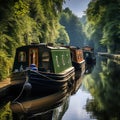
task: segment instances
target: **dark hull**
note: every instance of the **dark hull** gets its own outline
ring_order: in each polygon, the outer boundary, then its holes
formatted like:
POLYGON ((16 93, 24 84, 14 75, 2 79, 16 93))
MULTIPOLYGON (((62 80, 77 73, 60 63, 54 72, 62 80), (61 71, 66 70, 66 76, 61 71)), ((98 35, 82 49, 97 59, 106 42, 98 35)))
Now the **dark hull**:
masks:
POLYGON ((11 103, 11 109, 13 113, 18 113, 33 114, 38 112, 41 113, 39 112, 44 112, 51 109, 58 107, 66 98, 67 93, 65 91, 63 92, 57 92, 53 94, 50 94, 46 96, 35 99, 27 100, 28 101, 23 101, 15 102, 11 103))
POLYGON ((30 70, 22 72, 17 73, 13 73, 11 77, 12 81, 11 79, 12 82, 10 91, 11 95, 15 96, 21 94, 19 93, 23 92, 22 95, 27 96, 36 96, 44 94, 51 94, 57 92, 67 90, 65 91, 69 91, 69 88, 70 90, 72 86, 71 84, 74 80, 74 69, 73 67, 71 68, 67 71, 64 73, 60 74, 56 74, 40 72, 30 70))
POLYGON ((75 94, 78 90, 80 87, 82 83, 82 79, 85 72, 85 60, 84 60, 79 63, 76 62, 72 62, 73 65, 75 69, 75 79, 73 87, 71 91, 71 94, 75 94))
POLYGON ((79 79, 85 72, 85 60, 81 61, 80 63, 74 62, 72 62, 73 67, 74 65, 75 71, 75 80, 79 80, 79 79))
POLYGON ((93 52, 89 51, 85 51, 83 52, 84 54, 84 58, 87 65, 91 65, 96 63, 96 58, 93 52), (86 57, 86 55, 87 55, 87 56, 86 57))

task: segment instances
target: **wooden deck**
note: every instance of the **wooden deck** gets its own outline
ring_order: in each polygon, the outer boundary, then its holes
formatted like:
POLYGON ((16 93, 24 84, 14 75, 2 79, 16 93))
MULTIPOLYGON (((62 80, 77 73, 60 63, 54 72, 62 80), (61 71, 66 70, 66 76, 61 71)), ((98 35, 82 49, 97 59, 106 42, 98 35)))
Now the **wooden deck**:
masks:
POLYGON ((0 100, 3 96, 4 97, 8 94, 10 89, 9 90, 10 86, 11 86, 15 84, 19 84, 24 82, 23 81, 19 81, 19 80, 11 82, 10 78, 7 78, 7 79, 0 82, 0 100))
POLYGON ((9 78, 0 82, 0 99, 4 98, 9 92, 10 83, 10 79, 9 78))
POLYGON ((1 89, 10 85, 10 78, 7 78, 7 79, 0 82, 0 89, 1 89))

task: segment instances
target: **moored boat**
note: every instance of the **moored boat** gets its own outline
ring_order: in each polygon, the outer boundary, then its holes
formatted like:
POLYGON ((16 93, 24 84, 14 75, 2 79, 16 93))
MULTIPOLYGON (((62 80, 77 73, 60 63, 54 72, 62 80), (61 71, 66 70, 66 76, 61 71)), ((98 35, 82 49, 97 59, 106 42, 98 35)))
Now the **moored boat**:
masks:
POLYGON ((84 58, 86 62, 86 64, 89 64, 87 65, 91 64, 95 64, 96 62, 96 60, 94 52, 94 48, 93 48, 89 46, 85 46, 81 49, 83 49, 83 52, 84 58))
POLYGON ((94 51, 94 48, 89 46, 85 46, 81 49, 83 49, 83 53, 86 65, 85 63, 85 73, 90 73, 91 72, 91 68, 96 64, 96 59, 94 51))
POLYGON ((14 62, 13 69, 11 76, 11 93, 17 95, 23 93, 28 95, 29 92, 33 97, 33 95, 44 94, 49 94, 61 91, 67 89, 65 90, 69 90, 72 85, 71 86, 72 81, 74 81, 75 72, 74 71, 74 67, 72 66, 70 54, 70 50, 64 47, 58 47, 50 46, 46 44, 30 44, 32 45, 23 46, 16 49, 16 53, 14 62))
POLYGON ((83 57, 83 50, 77 47, 73 46, 65 46, 65 47, 70 49, 71 56, 72 62, 72 64, 75 69, 75 80, 74 85, 72 91, 76 92, 79 88, 81 84, 83 75, 84 75, 85 71, 85 61, 83 57))

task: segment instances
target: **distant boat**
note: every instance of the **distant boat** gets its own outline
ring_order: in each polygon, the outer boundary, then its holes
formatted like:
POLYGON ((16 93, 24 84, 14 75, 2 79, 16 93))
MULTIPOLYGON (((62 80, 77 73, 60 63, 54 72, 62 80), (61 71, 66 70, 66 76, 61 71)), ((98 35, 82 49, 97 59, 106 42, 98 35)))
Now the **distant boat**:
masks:
POLYGON ((96 58, 94 52, 94 48, 89 46, 85 46, 81 49, 83 49, 83 53, 84 57, 85 60, 87 65, 91 64, 95 64, 96 62, 96 58))
POLYGON ((75 69, 75 81, 74 85, 75 83, 73 91, 77 91, 81 84, 82 80, 82 76, 84 75, 85 71, 85 61, 83 57, 83 50, 77 47, 73 46, 65 46, 65 47, 70 49, 71 56, 72 62, 72 64, 75 69))
POLYGON ((75 74, 74 68, 72 65, 70 53, 70 50, 64 47, 56 47, 40 43, 42 44, 33 44, 25 46, 20 47, 16 49, 16 53, 13 68, 12 73, 10 77, 11 77, 11 86, 10 91, 11 89, 11 94, 17 95, 22 93, 26 95, 28 95, 28 93, 32 96, 40 94, 50 94, 58 92, 63 90, 69 90, 72 86, 73 80, 74 82, 75 74))
POLYGON ((96 63, 96 59, 94 51, 94 48, 89 46, 85 46, 81 49, 83 49, 83 53, 86 65, 85 63, 85 73, 87 73, 87 74, 92 72, 92 69, 93 67, 96 63))

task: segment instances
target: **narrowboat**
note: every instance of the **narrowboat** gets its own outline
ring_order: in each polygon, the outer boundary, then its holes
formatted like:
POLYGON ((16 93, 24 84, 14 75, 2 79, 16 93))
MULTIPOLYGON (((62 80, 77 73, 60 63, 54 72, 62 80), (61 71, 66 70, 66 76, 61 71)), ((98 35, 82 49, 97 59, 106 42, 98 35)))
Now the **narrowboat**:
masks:
POLYGON ((38 44, 33 43, 35 44, 32 44, 20 47, 16 49, 16 53, 13 68, 12 73, 10 77, 11 77, 11 93, 16 95, 20 93, 21 96, 21 94, 29 95, 27 94, 34 96, 32 95, 45 94, 50 94, 64 90, 69 90, 72 86, 75 76, 75 71, 71 61, 70 50, 64 47, 59 47, 46 44, 42 43, 38 44))
POLYGON ((89 64, 87 65, 91 64, 95 64, 96 62, 96 60, 94 52, 94 48, 93 48, 89 46, 85 46, 81 49, 83 49, 83 52, 84 58, 86 62, 86 64, 89 64))
POLYGON ((77 47, 73 46, 65 46, 65 47, 70 49, 71 58, 72 62, 72 65, 75 69, 75 80, 74 85, 72 91, 77 91, 79 88, 81 84, 82 80, 81 78, 82 78, 85 72, 85 61, 83 57, 83 50, 77 47))

